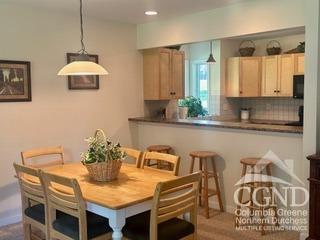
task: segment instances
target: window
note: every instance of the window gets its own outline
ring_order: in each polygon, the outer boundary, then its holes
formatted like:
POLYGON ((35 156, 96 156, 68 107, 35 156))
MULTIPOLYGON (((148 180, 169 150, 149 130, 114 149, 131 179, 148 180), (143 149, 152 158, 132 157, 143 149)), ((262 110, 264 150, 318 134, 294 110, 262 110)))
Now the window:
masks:
POLYGON ((195 75, 194 73, 195 79, 194 78, 195 82, 195 96, 199 98, 200 98, 203 107, 208 111, 209 109, 209 67, 207 63, 205 62, 201 62, 199 63, 195 63, 195 75))

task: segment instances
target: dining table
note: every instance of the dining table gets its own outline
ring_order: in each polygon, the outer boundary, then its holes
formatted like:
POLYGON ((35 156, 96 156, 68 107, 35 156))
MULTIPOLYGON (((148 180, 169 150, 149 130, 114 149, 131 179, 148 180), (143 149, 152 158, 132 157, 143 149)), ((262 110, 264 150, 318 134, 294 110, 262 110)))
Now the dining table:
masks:
POLYGON ((81 189, 83 197, 86 202, 86 210, 107 218, 109 220, 109 224, 113 231, 112 235, 112 239, 119 240, 123 238, 122 229, 125 224, 127 218, 151 209, 152 205, 152 200, 157 183, 179 178, 178 177, 164 171, 160 171, 156 169, 147 168, 143 169, 127 163, 123 163, 118 177, 117 179, 109 182, 100 182, 92 180, 89 175, 85 166, 80 163, 68 163, 66 164, 53 166, 44 168, 43 170, 50 173, 70 178, 74 178, 77 179, 81 189))

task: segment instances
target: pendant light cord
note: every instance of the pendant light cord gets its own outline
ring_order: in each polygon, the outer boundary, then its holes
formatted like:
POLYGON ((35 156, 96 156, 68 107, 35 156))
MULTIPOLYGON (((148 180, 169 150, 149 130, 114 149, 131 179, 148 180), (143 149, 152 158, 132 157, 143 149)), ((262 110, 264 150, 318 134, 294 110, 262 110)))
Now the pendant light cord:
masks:
POLYGON ((82 0, 80 0, 80 25, 81 41, 81 48, 80 52, 79 50, 80 54, 85 54, 86 52, 84 42, 83 24, 83 9, 82 11, 83 7, 82 0))

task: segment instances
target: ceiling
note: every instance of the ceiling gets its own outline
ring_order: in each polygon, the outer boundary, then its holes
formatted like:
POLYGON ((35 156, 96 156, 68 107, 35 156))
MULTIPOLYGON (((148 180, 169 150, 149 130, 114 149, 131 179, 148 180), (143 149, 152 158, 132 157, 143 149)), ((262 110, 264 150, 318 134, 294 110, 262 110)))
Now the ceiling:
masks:
MULTIPOLYGON (((83 0, 84 10, 84 15, 90 16, 94 16, 98 18, 136 24, 152 21, 166 19, 198 12, 221 7, 250 0, 83 0), (148 10, 154 10, 160 13, 156 16, 145 16, 144 12, 148 10)), ((30 6, 35 6, 67 11, 76 13, 78 11, 79 0, 0 0, 3 2, 18 4, 26 4, 30 6)))

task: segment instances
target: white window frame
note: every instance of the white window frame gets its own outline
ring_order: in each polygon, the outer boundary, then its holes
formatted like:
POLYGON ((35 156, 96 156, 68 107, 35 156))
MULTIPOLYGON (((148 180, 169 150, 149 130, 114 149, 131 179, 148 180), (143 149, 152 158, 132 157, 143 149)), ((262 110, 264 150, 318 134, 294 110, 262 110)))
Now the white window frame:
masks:
MULTIPOLYGON (((190 65, 189 70, 190 68, 189 81, 189 95, 200 97, 199 86, 199 80, 197 74, 197 68, 199 64, 207 64, 207 59, 203 59, 201 60, 194 60, 190 61, 190 65), (196 79, 195 80, 195 81, 192 80, 196 79)), ((211 101, 210 100, 211 81, 211 69, 209 65, 208 67, 208 109, 207 108, 208 112, 209 113, 211 101)))

